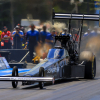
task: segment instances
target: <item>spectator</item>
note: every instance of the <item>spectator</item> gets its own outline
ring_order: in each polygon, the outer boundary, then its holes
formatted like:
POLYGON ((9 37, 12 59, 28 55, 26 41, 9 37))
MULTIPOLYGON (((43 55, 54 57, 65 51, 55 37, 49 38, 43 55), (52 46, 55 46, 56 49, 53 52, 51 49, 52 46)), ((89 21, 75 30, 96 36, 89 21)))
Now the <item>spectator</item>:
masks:
POLYGON ((82 40, 85 42, 89 40, 93 35, 94 37, 94 33, 91 33, 91 30, 89 29, 88 28, 87 32, 84 33, 83 36, 82 40))
POLYGON ((6 49, 10 49, 11 47, 11 40, 10 42, 11 38, 11 32, 9 31, 7 31, 7 27, 5 25, 3 29, 4 29, 4 33, 3 31, 1 35, 1 39, 4 43, 4 46, 1 48, 6 49))
POLYGON ((31 30, 28 31, 26 35, 26 44, 28 44, 30 53, 30 58, 32 62, 32 60, 34 55, 33 54, 34 50, 35 52, 35 48, 39 43, 40 39, 39 36, 39 32, 35 30, 35 27, 33 23, 31 26, 31 30))
POLYGON ((23 33, 22 45, 23 43, 24 45, 26 41, 26 37, 25 28, 24 27, 21 27, 20 31, 24 32, 23 33))
POLYGON ((21 29, 21 25, 19 24, 16 25, 19 26, 20 31, 21 29))
POLYGON ((25 31, 24 27, 23 27, 19 24, 16 25, 19 26, 20 31, 22 31, 25 37, 25 31))
POLYGON ((99 27, 95 26, 93 31, 91 32, 91 36, 97 36, 99 34, 97 32, 98 28, 99 27))
POLYGON ((86 37, 90 35, 91 34, 91 30, 89 28, 88 31, 85 33, 84 33, 83 37, 86 37))
POLYGON ((51 34, 48 32, 47 33, 47 29, 46 25, 43 25, 43 31, 40 32, 40 40, 43 45, 45 42, 45 40, 47 36, 47 34, 51 34))
POLYGON ((14 37, 14 49, 22 49, 22 44, 23 32, 21 31, 20 30, 19 26, 16 26, 16 32, 15 30, 12 34, 13 39, 14 37))

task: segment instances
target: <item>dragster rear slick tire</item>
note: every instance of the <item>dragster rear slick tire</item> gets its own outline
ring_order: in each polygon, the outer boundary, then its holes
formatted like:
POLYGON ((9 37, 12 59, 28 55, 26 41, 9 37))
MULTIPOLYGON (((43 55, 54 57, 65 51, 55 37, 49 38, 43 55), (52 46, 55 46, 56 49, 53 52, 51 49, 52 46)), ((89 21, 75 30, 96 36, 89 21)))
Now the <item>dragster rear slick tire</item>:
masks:
MULTIPOLYGON (((39 72, 39 77, 44 77, 44 68, 42 67, 40 67, 39 72)), ((39 85, 40 89, 43 89, 44 85, 44 82, 39 82, 39 85)))
POLYGON ((85 68, 85 78, 88 79, 94 79, 96 75, 96 58, 94 56, 92 61, 86 61, 85 68))
POLYGON ((85 65, 85 73, 84 78, 87 79, 94 79, 96 75, 96 58, 94 54, 90 51, 85 51, 81 52, 80 56, 80 60, 85 62, 82 64, 85 65))
MULTIPOLYGON (((18 76, 18 68, 15 66, 14 65, 12 72, 12 76, 18 76)), ((12 81, 12 86, 13 88, 17 88, 18 82, 19 81, 12 81)))

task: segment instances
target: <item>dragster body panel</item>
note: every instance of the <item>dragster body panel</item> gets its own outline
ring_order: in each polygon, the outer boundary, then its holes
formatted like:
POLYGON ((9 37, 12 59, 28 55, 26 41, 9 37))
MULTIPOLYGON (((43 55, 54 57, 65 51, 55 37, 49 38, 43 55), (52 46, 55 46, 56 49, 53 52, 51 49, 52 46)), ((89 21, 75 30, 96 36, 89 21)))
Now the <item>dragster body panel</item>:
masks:
POLYGON ((39 71, 40 67, 43 67, 44 69, 44 73, 45 77, 49 77, 47 76, 52 77, 59 78, 60 76, 60 71, 61 67, 64 67, 62 66, 67 65, 68 61, 68 59, 66 59, 66 55, 67 55, 65 51, 65 49, 51 49, 48 54, 47 58, 45 59, 34 67, 29 71, 25 74, 23 75, 25 76, 29 76, 38 77, 39 75, 39 71), (58 56, 59 54, 59 58, 58 56))

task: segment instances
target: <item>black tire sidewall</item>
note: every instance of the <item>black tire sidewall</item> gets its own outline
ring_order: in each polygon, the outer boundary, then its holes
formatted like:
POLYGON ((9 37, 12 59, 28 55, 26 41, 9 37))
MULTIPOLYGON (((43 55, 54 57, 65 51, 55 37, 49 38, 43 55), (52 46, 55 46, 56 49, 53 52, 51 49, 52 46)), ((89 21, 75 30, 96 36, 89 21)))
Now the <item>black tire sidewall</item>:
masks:
POLYGON ((94 78, 96 75, 96 57, 94 57, 94 78))
POLYGON ((94 56, 92 61, 86 61, 85 68, 85 78, 88 79, 94 79, 94 78, 96 74, 96 65, 95 58, 94 56))
MULTIPOLYGON (((42 67, 40 67, 39 72, 39 77, 45 77, 44 76, 44 68, 42 67), (42 75, 43 73, 43 76, 42 75)), ((42 83, 44 82, 39 82, 39 85, 40 89, 43 89, 42 83)))
MULTIPOLYGON (((15 66, 14 65, 12 72, 12 76, 19 76, 18 75, 18 68, 15 66), (16 72, 16 75, 15 74, 16 72)), ((17 87, 18 83, 18 81, 12 81, 12 87, 15 88, 17 87)))

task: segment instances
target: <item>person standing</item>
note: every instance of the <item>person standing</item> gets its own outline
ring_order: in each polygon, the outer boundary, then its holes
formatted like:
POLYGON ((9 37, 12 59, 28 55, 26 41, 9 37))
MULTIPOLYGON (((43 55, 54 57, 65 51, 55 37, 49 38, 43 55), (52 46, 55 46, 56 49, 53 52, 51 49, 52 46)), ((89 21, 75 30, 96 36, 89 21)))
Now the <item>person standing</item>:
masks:
POLYGON ((47 29, 46 25, 43 25, 43 31, 40 32, 40 41, 42 45, 45 43, 45 40, 47 36, 47 34, 51 34, 48 32, 47 33, 47 29))
POLYGON ((32 62, 32 60, 34 55, 33 54, 34 50, 35 52, 35 48, 38 44, 39 45, 40 40, 39 33, 36 29, 35 31, 35 25, 33 23, 31 26, 31 30, 29 30, 26 34, 26 44, 28 44, 30 53, 30 58, 32 62))
POLYGON ((10 42, 11 38, 11 32, 9 31, 7 31, 7 27, 5 25, 3 29, 4 29, 4 30, 1 35, 1 39, 4 43, 4 46, 2 46, 2 49, 11 49, 11 40, 10 42))
POLYGON ((52 33, 47 34, 46 40, 46 44, 47 43, 52 46, 51 47, 55 46, 54 45, 55 39, 56 34, 55 36, 55 31, 53 29, 52 33))
POLYGON ((67 27, 66 29, 65 27, 64 32, 61 33, 60 36, 67 36, 68 32, 67 34, 67 27))
POLYGON ((13 32, 12 35, 14 42, 14 49, 22 49, 22 43, 23 33, 24 32, 20 31, 20 27, 18 26, 16 26, 16 31, 13 32))

